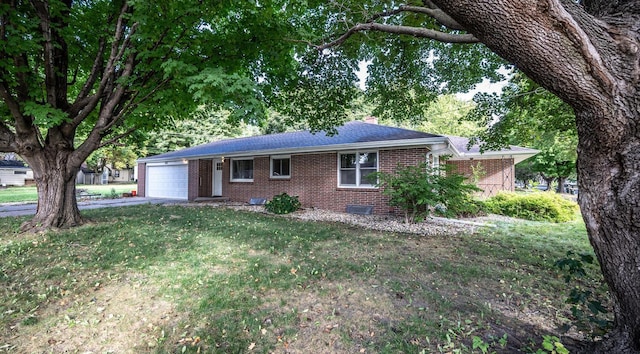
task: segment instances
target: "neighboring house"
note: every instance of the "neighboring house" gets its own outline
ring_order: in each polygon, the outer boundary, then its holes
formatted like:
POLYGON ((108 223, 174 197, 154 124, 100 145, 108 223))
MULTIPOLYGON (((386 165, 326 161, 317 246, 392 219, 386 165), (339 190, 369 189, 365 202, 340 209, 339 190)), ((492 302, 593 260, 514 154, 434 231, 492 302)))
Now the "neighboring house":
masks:
POLYGON ((34 183, 33 171, 28 167, 21 161, 17 160, 0 160, 0 186, 22 186, 32 184, 34 183))
POLYGON ((134 169, 132 168, 118 169, 114 168, 110 163, 105 167, 108 171, 108 179, 109 183, 131 183, 134 179, 134 169))
POLYGON ((108 184, 108 170, 106 169, 102 172, 98 172, 93 170, 89 168, 84 164, 83 164, 77 174, 76 180, 76 184, 95 185, 108 184))
POLYGON ((306 131, 222 140, 138 160, 138 196, 172 198, 193 201, 199 198, 222 196, 234 201, 248 202, 252 198, 270 198, 283 192, 298 196, 303 206, 344 212, 348 204, 373 206, 374 213, 389 213, 388 198, 364 176, 377 171, 393 171, 398 164, 411 165, 426 162, 434 166, 439 165, 441 156, 448 156, 447 163, 456 167, 457 171, 471 177, 476 170, 477 184, 489 195, 501 190, 514 190, 514 164, 536 154, 536 150, 513 146, 509 149, 480 153, 478 147, 467 148, 468 139, 438 135, 404 129, 353 121, 339 127, 335 136, 329 136, 321 132, 314 134, 306 131))

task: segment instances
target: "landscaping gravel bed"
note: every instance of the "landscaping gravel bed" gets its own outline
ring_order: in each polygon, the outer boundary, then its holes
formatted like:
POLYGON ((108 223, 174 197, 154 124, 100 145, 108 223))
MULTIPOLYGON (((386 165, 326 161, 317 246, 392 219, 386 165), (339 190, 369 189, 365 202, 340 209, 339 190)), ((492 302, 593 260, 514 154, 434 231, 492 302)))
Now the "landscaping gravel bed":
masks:
MULTIPOLYGON (((391 216, 367 215, 361 215, 342 213, 317 209, 304 209, 290 214, 283 215, 283 217, 295 218, 303 220, 333 222, 338 222, 356 226, 368 229, 391 232, 409 233, 427 236, 463 234, 474 233, 478 228, 493 227, 494 225, 490 223, 434 217, 430 217, 420 223, 408 224, 404 223, 404 219, 391 216)), ((268 213, 263 206, 257 206, 226 204, 226 207, 232 208, 236 210, 241 210, 268 213)))

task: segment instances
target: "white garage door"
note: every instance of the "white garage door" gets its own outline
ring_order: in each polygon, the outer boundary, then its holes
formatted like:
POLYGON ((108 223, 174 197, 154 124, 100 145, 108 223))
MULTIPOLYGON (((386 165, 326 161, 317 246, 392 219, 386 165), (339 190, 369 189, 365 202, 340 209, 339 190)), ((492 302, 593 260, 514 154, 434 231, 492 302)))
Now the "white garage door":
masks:
POLYGON ((188 165, 174 165, 152 166, 147 167, 146 183, 147 185, 147 196, 150 197, 184 199, 188 199, 188 165))

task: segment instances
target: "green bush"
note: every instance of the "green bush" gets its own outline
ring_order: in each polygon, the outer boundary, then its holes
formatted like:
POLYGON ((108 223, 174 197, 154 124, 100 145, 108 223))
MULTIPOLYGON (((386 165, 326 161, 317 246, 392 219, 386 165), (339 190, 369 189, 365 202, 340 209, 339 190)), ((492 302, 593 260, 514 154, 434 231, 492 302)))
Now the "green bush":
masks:
POLYGON ((424 162, 415 166, 408 166, 398 165, 394 173, 379 172, 368 176, 378 179, 377 185, 383 188, 382 193, 390 197, 389 205, 398 207, 404 211, 406 223, 419 221, 429 214, 432 209, 438 214, 446 216, 463 216, 476 215, 482 212, 481 204, 474 202, 471 196, 473 192, 481 190, 474 185, 467 183, 465 177, 451 171, 445 167, 435 168, 428 167, 424 162))
POLYGON ((522 194, 518 194, 510 192, 501 192, 485 201, 487 212, 535 221, 565 222, 574 220, 579 207, 576 203, 566 199, 557 194, 548 192, 540 193, 522 194))
POLYGON ((444 169, 445 175, 440 174, 437 181, 439 200, 446 208, 436 208, 437 213, 447 217, 471 217, 485 214, 483 203, 474 199, 472 193, 483 191, 474 184, 469 183, 465 176, 452 171, 448 165, 444 169))
POLYGON ((286 192, 275 196, 269 201, 264 205, 267 211, 277 214, 287 214, 295 211, 301 208, 301 204, 297 196, 290 196, 286 192))

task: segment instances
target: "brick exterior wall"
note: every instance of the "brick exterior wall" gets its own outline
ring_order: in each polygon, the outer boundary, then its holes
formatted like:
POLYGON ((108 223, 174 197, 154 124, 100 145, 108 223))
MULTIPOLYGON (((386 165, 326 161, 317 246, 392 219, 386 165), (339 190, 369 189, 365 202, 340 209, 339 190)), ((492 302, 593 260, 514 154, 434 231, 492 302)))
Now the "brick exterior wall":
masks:
MULTIPOLYGON (((344 212, 348 204, 365 205, 374 205, 374 214, 386 214, 398 211, 388 206, 388 199, 377 188, 350 188, 338 187, 338 153, 330 153, 291 155, 291 179, 273 179, 269 177, 270 157, 254 157, 254 182, 230 182, 230 159, 225 159, 223 165, 222 195, 233 201, 247 202, 252 198, 270 198, 283 192, 299 197, 303 207, 308 207, 344 212)), ((454 170, 468 177, 472 177, 475 170, 480 172, 481 177, 478 186, 484 190, 483 196, 491 196, 502 190, 514 191, 515 187, 514 183, 515 173, 513 158, 504 159, 447 161, 447 164, 454 165, 454 170)), ((388 172, 394 171, 397 165, 415 165, 425 160, 428 149, 424 148, 380 150, 378 154, 379 171, 388 172)), ((199 197, 199 160, 191 160, 188 166, 188 199, 192 201, 199 197)), ((146 163, 138 163, 137 195, 143 197, 146 193, 146 163)))
POLYGON ((448 161, 447 164, 453 165, 455 171, 470 178, 474 176, 474 169, 479 172, 480 178, 477 184, 479 188, 484 189, 483 196, 494 196, 499 190, 515 191, 515 168, 513 158, 502 158, 504 159, 478 160, 464 160, 448 161))
POLYGON ((199 166, 200 160, 189 160, 188 163, 188 200, 191 201, 195 200, 198 196, 199 190, 199 182, 200 178, 199 173, 199 166))
POLYGON ((137 196, 144 197, 146 196, 146 163, 140 163, 138 164, 137 185, 137 196))
MULTIPOLYGON (((230 182, 230 159, 225 159, 223 166, 223 196, 228 197, 233 201, 247 202, 252 198, 264 198, 269 199, 283 192, 297 196, 304 207, 308 207, 344 212, 348 204, 367 205, 373 205, 375 214, 387 214, 392 210, 387 206, 388 198, 382 195, 379 189, 373 188, 338 188, 338 154, 334 153, 291 155, 291 179, 271 179, 269 175, 270 157, 254 157, 254 177, 253 182, 230 182)), ((414 165, 420 162, 424 162, 428 150, 424 148, 411 149, 380 150, 378 158, 379 170, 389 172, 394 170, 398 163, 405 165, 414 165)))

